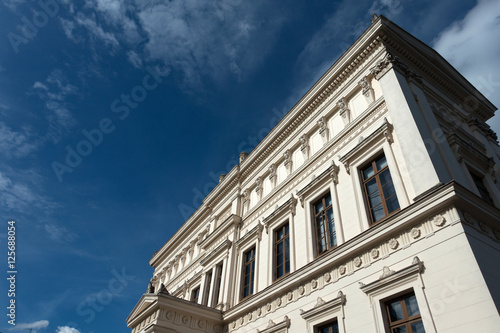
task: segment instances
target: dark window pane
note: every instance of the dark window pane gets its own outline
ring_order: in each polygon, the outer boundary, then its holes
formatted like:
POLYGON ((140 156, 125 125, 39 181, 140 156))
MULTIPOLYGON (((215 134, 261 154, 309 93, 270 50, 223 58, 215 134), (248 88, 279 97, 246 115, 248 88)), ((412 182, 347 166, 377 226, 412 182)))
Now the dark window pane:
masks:
POLYGON ((289 226, 290 225, 286 224, 284 230, 285 228, 285 235, 288 235, 289 233, 289 226))
POLYGON ((401 302, 399 300, 389 304, 388 306, 390 317, 391 322, 394 322, 403 319, 404 317, 403 311, 401 306, 401 302))
POLYGON ((405 297, 405 302, 408 314, 409 317, 420 314, 417 302, 415 295, 413 295, 406 298, 405 297))
POLYGON ((282 254, 283 252, 283 242, 281 242, 277 244, 277 254, 282 254))
POLYGON ((393 196, 387 199, 386 203, 387 209, 389 214, 399 209, 400 208, 398 200, 396 196, 396 195, 393 196))
POLYGON ((372 166, 370 166, 366 168, 363 171, 363 175, 365 180, 369 178, 375 174, 372 166))
POLYGON ((393 328, 392 331, 394 333, 406 333, 407 331, 406 326, 404 325, 402 326, 400 326, 396 328, 393 328))
POLYGON ((425 332, 422 321, 419 321, 411 323, 411 327, 412 333, 425 333, 425 332))
POLYGON ((285 263, 285 274, 288 274, 290 271, 290 262, 288 259, 285 263))
POLYGON ((382 202, 382 200, 380 194, 377 189, 377 191, 373 193, 369 196, 369 203, 371 207, 374 207, 381 204, 382 202))
POLYGON ((379 171, 386 166, 387 166, 387 162, 385 156, 385 155, 381 157, 376 161, 377 172, 378 171, 379 171))
POLYGON ((374 178, 366 183, 366 188, 368 196, 369 195, 375 192, 379 193, 378 192, 378 186, 376 178, 374 178))
POLYGON ((276 236, 277 240, 279 240, 283 238, 283 230, 281 229, 277 231, 276 236))
POLYGON ((328 194, 325 198, 325 206, 327 207, 331 206, 332 201, 331 200, 331 196, 328 194))
POLYGON ((379 174, 380 180, 381 185, 384 185, 388 183, 388 182, 392 182, 392 178, 389 169, 386 169, 386 170, 382 172, 379 174))
POLYGON ((322 211, 323 209, 323 205, 321 201, 320 202, 316 204, 315 208, 315 212, 318 213, 322 211))
POLYGON ((277 268, 277 276, 278 278, 282 276, 283 276, 283 265, 279 265, 277 268))

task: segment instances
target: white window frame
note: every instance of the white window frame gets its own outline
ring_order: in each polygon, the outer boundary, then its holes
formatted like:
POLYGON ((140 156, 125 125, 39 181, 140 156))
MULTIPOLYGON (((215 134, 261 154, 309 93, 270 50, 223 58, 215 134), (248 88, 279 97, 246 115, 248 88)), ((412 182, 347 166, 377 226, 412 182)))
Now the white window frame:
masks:
POLYGON ((363 184, 361 177, 361 172, 363 168, 367 163, 383 153, 385 155, 395 189, 399 204, 401 210, 410 205, 410 200, 401 175, 401 171, 395 158, 392 146, 393 141, 392 132, 392 126, 386 119, 383 124, 370 135, 345 155, 339 159, 344 165, 345 170, 351 175, 357 207, 361 233, 372 226, 369 214, 369 208, 365 198, 363 184))
POLYGON ((416 257, 413 258, 412 264, 398 271, 394 271, 385 266, 379 279, 367 284, 360 283, 361 290, 366 293, 369 298, 375 325, 375 333, 384 333, 389 332, 388 324, 385 306, 386 301, 403 294, 407 292, 413 291, 417 300, 422 320, 426 333, 437 333, 437 331, 428 304, 425 293, 424 284, 421 275, 423 268, 423 263, 416 257))
POLYGON ((322 298, 318 297, 316 304, 310 309, 306 311, 300 309, 302 318, 306 321, 307 333, 315 333, 316 328, 321 325, 336 320, 339 327, 339 332, 344 333, 346 332, 344 324, 345 315, 344 310, 344 306, 346 298, 344 294, 340 290, 335 299, 325 302, 322 298))

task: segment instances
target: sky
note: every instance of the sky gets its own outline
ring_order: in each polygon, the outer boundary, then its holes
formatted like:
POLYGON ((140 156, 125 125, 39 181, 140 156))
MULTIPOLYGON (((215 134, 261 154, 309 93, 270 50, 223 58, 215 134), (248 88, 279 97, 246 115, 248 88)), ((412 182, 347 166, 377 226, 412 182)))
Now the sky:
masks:
MULTIPOLYGON (((254 1, 228 0, 213 2, 197 0, 83 0, 3 0, 0 9, 0 246, 6 255, 8 220, 16 220, 16 327, 9 324, 7 315, 1 314, 0 329, 5 332, 76 333, 127 332, 126 318, 145 291, 153 272, 148 261, 193 212, 218 181, 218 176, 234 167, 241 150, 249 152, 369 25, 372 13, 382 14, 439 52, 488 98, 500 107, 500 1, 413 0, 337 1, 254 1)), ((3 278, 0 291, 1 309, 9 305, 7 280, 3 278)), ((498 115, 488 122, 496 132, 500 132, 500 120, 498 115)), ((7 256, 2 265, 7 273, 7 256)))

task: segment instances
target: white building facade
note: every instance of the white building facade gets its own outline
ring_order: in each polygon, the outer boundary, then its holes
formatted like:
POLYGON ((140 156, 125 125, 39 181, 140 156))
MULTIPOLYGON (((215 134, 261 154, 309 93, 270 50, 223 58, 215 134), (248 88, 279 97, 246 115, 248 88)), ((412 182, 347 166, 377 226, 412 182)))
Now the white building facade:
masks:
POLYGON ((224 176, 195 212, 149 262, 155 270, 149 287, 126 321, 133 333, 250 332, 343 332, 500 332, 500 188, 499 183, 500 150, 496 135, 485 122, 494 115, 496 108, 436 52, 384 17, 376 17, 372 24, 289 112, 250 154, 240 153, 240 163, 224 176))

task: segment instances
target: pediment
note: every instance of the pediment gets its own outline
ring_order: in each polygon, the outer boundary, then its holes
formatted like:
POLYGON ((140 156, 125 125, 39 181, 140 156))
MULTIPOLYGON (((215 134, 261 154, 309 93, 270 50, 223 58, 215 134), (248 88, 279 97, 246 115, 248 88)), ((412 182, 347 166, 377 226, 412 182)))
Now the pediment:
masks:
POLYGON ((136 318, 140 316, 142 314, 146 312, 146 310, 151 309, 154 305, 158 303, 158 296, 154 294, 143 294, 143 295, 130 314, 127 318, 127 323, 132 321, 136 318))

